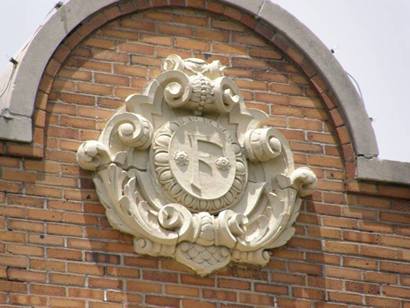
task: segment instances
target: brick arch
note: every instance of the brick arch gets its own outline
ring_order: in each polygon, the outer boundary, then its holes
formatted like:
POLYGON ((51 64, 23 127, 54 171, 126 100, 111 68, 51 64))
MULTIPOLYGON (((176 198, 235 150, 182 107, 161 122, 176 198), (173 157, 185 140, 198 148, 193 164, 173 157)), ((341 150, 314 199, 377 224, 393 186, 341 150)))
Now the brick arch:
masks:
MULTIPOLYGON (((275 30, 271 27, 265 24, 263 28, 257 27, 257 21, 250 16, 241 12, 233 7, 225 6, 216 3, 212 3, 206 8, 208 12, 220 14, 226 17, 234 20, 250 28, 251 31, 255 31, 255 29, 260 29, 257 33, 266 39, 270 43, 272 47, 277 46, 277 56, 282 53, 289 59, 296 60, 301 64, 294 62, 295 67, 300 67, 302 71, 306 74, 308 83, 316 89, 324 102, 326 107, 331 111, 329 114, 335 123, 335 132, 338 136, 345 149, 345 155, 350 163, 353 156, 350 136, 343 122, 342 117, 338 111, 335 103, 332 102, 336 99, 329 97, 329 90, 324 89, 325 84, 320 78, 317 73, 314 73, 313 66, 299 53, 296 54, 296 48, 288 42, 285 42, 283 37, 274 41, 268 39, 275 30)), ((55 67, 45 71, 56 73, 51 78, 53 80, 58 71, 57 63, 62 63, 62 61, 52 59, 49 64, 55 67)), ((184 5, 183 8, 200 9, 204 9, 204 7, 192 5, 184 5)), ((67 40, 69 45, 68 49, 78 46, 73 43, 70 36, 67 40)), ((75 42, 79 39, 85 39, 82 34, 79 36, 74 33, 75 42)), ((166 8, 169 6, 161 5, 155 6, 149 8, 166 8)), ((112 20, 128 15, 128 12, 118 16, 112 20)), ((287 94, 287 89, 278 89, 283 91, 283 94, 287 94)), ((141 12, 142 10, 137 9, 131 13, 141 12)), ((67 51, 64 47, 65 43, 63 42, 62 48, 67 51)), ((98 27, 90 32, 94 32, 100 27, 98 27)), ((287 82, 293 82, 288 77, 287 82)), ((108 8, 105 10, 112 10, 112 8, 108 8)), ((81 27, 78 31, 82 33, 81 27)), ((111 14, 103 13, 106 16, 111 14)), ((130 93, 135 92, 134 88, 130 93)), ((297 86, 296 81, 293 85, 297 86)), ((229 65, 228 62, 223 64, 229 65)), ((223 47, 229 48, 227 45, 223 47)), ((146 82, 143 82, 144 87, 146 82)), ((199 52, 197 56, 200 57, 199 52)), ((107 23, 111 21, 110 19, 107 23)), ((137 90, 142 90, 141 88, 137 90)))
MULTIPOLYGON (((90 2, 87 8, 80 7, 77 0, 71 0, 56 13, 59 17, 76 13, 75 20, 68 20, 64 26, 66 33, 78 23, 77 27, 66 36, 53 55, 47 59, 47 66, 41 71, 42 77, 38 86, 34 87, 37 94, 36 102, 31 102, 34 96, 20 96, 28 93, 35 82, 36 78, 32 78, 32 82, 27 87, 27 80, 23 92, 16 89, 4 97, 9 98, 11 112, 17 109, 30 116, 25 118, 31 121, 31 112, 34 126, 33 141, 30 146, 9 144, 2 151, 11 154, 15 151, 17 155, 27 153, 32 156, 42 157, 42 132, 44 125, 44 112, 48 93, 53 79, 59 68, 74 46, 100 26, 118 17, 140 10, 157 7, 193 7, 224 15, 242 23, 264 37, 278 47, 303 70, 317 90, 328 108, 336 128, 336 132, 343 146, 345 159, 348 165, 349 174, 353 176, 356 172, 355 161, 357 157, 374 158, 378 153, 373 131, 362 103, 353 86, 338 63, 320 41, 307 29, 293 17, 269 1, 255 1, 250 4, 231 0, 225 1, 235 6, 225 6, 222 1, 169 1, 110 1, 90 2)), ((20 66, 14 74, 15 78, 15 88, 21 86, 19 79, 22 74, 30 68, 30 54, 31 44, 21 56, 20 66)), ((24 131, 25 136, 22 141, 29 141, 32 127, 26 123, 19 129, 8 129, 7 131, 16 132, 24 131)), ((53 16, 43 29, 51 26, 53 16)), ((13 125, 13 121, 8 121, 8 126, 13 125)), ((34 41, 42 39, 36 37, 34 41)), ((45 53, 44 58, 49 57, 45 53)), ((57 40, 63 39, 59 36, 57 40)))

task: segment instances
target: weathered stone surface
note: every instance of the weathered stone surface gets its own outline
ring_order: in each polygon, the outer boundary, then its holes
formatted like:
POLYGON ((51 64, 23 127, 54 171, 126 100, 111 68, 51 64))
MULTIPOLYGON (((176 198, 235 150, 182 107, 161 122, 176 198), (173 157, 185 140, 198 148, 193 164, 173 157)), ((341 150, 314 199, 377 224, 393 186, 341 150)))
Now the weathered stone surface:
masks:
POLYGON ((247 109, 235 83, 223 74, 224 67, 217 60, 209 64, 199 59, 183 59, 173 54, 164 61, 162 73, 151 84, 144 95, 132 95, 127 98, 125 107, 120 109, 109 121, 98 140, 83 142, 77 153, 77 160, 82 168, 94 171, 94 180, 100 200, 106 209, 108 220, 114 228, 134 236, 134 248, 136 252, 156 256, 169 256, 189 266, 200 275, 206 275, 226 265, 232 261, 263 265, 269 261, 269 253, 265 250, 283 245, 291 238, 295 231, 292 226, 299 212, 301 197, 310 194, 316 182, 316 175, 306 167, 294 170, 292 154, 285 138, 275 128, 263 126, 263 120, 268 116, 259 110, 247 109))

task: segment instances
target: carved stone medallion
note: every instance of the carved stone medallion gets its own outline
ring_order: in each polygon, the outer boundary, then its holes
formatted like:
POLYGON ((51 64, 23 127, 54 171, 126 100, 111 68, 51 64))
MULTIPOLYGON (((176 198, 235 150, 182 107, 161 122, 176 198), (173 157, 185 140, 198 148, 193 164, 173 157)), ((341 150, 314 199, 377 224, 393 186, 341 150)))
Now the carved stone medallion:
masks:
POLYGON ((77 159, 82 168, 94 171, 93 179, 101 202, 106 209, 108 220, 114 228, 134 236, 134 248, 137 253, 171 257, 188 266, 201 275, 206 275, 226 265, 232 261, 264 265, 269 261, 268 249, 284 245, 294 233, 293 224, 299 212, 301 197, 310 194, 317 180, 314 173, 305 167, 294 170, 292 155, 286 140, 276 129, 263 125, 267 115, 257 110, 247 109, 234 82, 223 75, 223 66, 217 61, 210 63, 197 59, 183 59, 173 54, 164 61, 163 72, 150 85, 144 95, 133 95, 127 98, 125 105, 110 119, 98 140, 84 142, 77 151, 77 159))
POLYGON ((172 200, 182 204, 192 211, 196 212, 205 211, 213 213, 230 206, 237 202, 246 184, 246 160, 239 145, 231 135, 229 131, 215 121, 206 118, 189 116, 175 121, 166 123, 155 133, 153 141, 153 158, 157 179, 172 200))

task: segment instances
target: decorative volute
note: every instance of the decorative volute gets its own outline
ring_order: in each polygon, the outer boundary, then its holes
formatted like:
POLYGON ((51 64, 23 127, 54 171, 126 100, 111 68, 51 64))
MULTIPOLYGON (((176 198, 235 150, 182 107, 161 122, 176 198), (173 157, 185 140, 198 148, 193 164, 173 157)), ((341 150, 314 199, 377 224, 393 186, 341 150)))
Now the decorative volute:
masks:
POLYGON ((80 167, 95 172, 93 177, 99 199, 105 208, 108 219, 113 228, 134 236, 134 248, 137 253, 150 255, 171 257, 188 266, 200 275, 206 275, 225 266, 231 261, 264 265, 270 260, 269 249, 284 245, 295 233, 293 225, 298 215, 301 203, 300 197, 309 195, 317 182, 315 174, 307 167, 294 170, 293 158, 287 141, 276 129, 264 125, 267 115, 261 111, 246 108, 238 88, 232 80, 223 75, 224 68, 217 60, 209 64, 199 59, 182 59, 176 55, 171 55, 163 62, 163 72, 151 82, 144 95, 132 95, 127 98, 124 106, 108 122, 98 140, 85 142, 78 148, 77 157, 80 167))

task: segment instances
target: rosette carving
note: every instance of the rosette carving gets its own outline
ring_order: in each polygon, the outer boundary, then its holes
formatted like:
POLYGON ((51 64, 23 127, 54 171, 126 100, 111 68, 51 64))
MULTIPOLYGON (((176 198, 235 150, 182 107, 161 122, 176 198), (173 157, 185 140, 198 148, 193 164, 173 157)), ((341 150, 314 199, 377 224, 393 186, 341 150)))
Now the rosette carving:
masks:
POLYGON ((94 172, 93 178, 100 201, 105 208, 108 220, 114 228, 134 236, 134 249, 136 253, 171 257, 188 266, 201 275, 206 275, 225 266, 232 261, 263 265, 269 261, 269 249, 284 245, 294 234, 293 225, 298 215, 303 196, 311 194, 317 181, 313 172, 305 167, 294 170, 292 155, 287 141, 275 128, 263 126, 266 115, 259 111, 247 109, 235 83, 223 75, 223 66, 217 61, 209 63, 199 59, 182 59, 174 54, 163 61, 163 72, 150 85, 144 95, 134 95, 127 98, 125 108, 121 108, 108 122, 98 140, 85 142, 78 148, 77 161, 82 168, 94 172))

